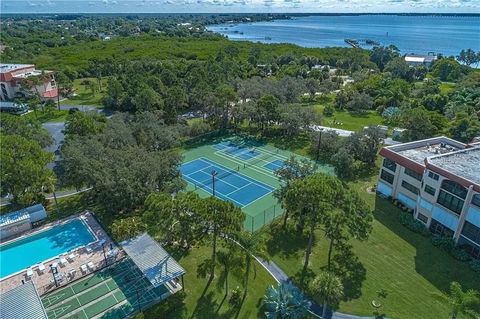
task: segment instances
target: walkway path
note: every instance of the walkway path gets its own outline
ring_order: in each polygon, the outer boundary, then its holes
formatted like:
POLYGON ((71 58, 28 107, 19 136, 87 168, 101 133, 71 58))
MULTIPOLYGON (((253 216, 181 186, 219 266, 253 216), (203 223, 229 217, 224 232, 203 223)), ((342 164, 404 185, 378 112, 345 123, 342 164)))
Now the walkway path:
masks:
MULTIPOLYGON (((274 278, 278 282, 285 281, 289 281, 288 275, 277 265, 272 261, 268 262, 260 258, 256 257, 255 258, 274 278)), ((326 317, 330 319, 375 319, 375 317, 365 317, 357 316, 335 312, 328 311, 327 315, 326 317)), ((311 301, 310 313, 318 318, 321 318, 322 312, 322 306, 309 298, 310 303, 311 301)))
POLYGON ((343 137, 347 137, 353 134, 354 132, 352 131, 335 128, 328 127, 324 126, 316 125, 312 125, 311 128, 314 131, 332 131, 336 132, 339 136, 343 137))
MULTIPOLYGON (((58 199, 74 195, 88 191, 94 188, 90 187, 87 187, 80 190, 69 190, 59 191, 54 194, 56 194, 56 198, 58 199)), ((5 206, 10 204, 10 198, 6 197, 4 197, 0 199, 0 207, 5 206)), ((49 200, 54 199, 53 193, 45 195, 45 199, 49 200)))

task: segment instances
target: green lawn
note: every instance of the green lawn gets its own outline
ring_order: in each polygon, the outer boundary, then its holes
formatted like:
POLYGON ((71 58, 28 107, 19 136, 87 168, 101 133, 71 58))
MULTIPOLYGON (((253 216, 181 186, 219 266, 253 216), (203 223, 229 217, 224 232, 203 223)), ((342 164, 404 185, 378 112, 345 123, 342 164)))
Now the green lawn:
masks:
POLYGON ((445 95, 446 95, 455 89, 456 84, 451 82, 442 82, 440 85, 440 92, 445 95))
MULTIPOLYGON (((347 130, 354 131, 358 131, 362 129, 366 126, 375 125, 381 125, 383 122, 383 118, 375 111, 368 111, 362 114, 356 114, 346 111, 341 111, 335 110, 333 116, 329 117, 323 117, 321 124, 325 126, 347 130)), ((314 106, 318 112, 322 114, 326 104, 318 104, 314 106)))
MULTIPOLYGON (((359 264, 353 264, 352 270, 356 273, 355 280, 348 281, 347 290, 347 299, 341 303, 339 311, 359 315, 372 316, 375 310, 371 304, 372 300, 377 299, 377 290, 384 289, 388 291, 388 295, 380 311, 390 318, 447 318, 449 308, 433 299, 432 294, 447 290, 451 281, 458 281, 466 288, 480 289, 480 282, 477 274, 470 270, 467 264, 456 261, 445 253, 431 244, 429 240, 408 230, 399 223, 399 210, 388 202, 369 194, 371 203, 375 202, 375 216, 372 234, 367 242, 353 242, 354 252, 359 259, 359 264)), ((270 233, 269 252, 275 262, 291 276, 298 278, 302 265, 304 251, 307 241, 306 236, 298 235, 292 236, 291 232, 285 233, 275 228, 270 233)), ((321 232, 316 232, 317 243, 311 257, 310 269, 317 272, 326 265, 327 244, 321 232)))
POLYGON ((216 278, 208 285, 208 279, 199 278, 197 275, 197 265, 201 264, 203 260, 211 256, 211 247, 201 246, 192 249, 188 254, 184 255, 174 253, 173 255, 186 270, 186 274, 184 278, 185 284, 185 298, 181 304, 174 307, 166 307, 160 304, 145 312, 145 318, 157 319, 158 318, 201 318, 209 319, 218 318, 264 318, 261 308, 261 302, 266 289, 270 285, 275 284, 274 280, 264 268, 256 263, 256 276, 254 279, 252 270, 247 296, 243 303, 237 316, 237 309, 231 307, 228 302, 231 290, 239 286, 243 294, 243 288, 238 277, 232 276, 229 277, 229 294, 225 299, 225 292, 223 282, 218 280, 223 270, 219 267, 216 270, 216 278))
POLYGON ((42 123, 49 122, 64 122, 68 114, 68 110, 59 110, 55 109, 50 111, 42 111, 40 108, 39 110, 30 112, 28 114, 24 115, 25 118, 30 119, 37 120, 42 123))
POLYGON ((61 101, 62 104, 69 105, 85 105, 102 106, 102 101, 104 97, 108 82, 108 78, 104 77, 101 81, 101 89, 96 78, 83 78, 74 80, 73 85, 75 89, 76 96, 61 101), (89 87, 82 84, 81 83, 86 80, 92 81, 96 86, 96 91, 94 94, 89 87))

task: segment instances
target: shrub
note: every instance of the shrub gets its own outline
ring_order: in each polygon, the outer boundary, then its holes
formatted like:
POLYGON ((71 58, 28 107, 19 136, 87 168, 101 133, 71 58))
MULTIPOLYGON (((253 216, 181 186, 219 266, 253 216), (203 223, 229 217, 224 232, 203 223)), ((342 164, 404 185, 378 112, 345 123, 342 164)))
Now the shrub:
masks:
POLYGON ((432 243, 433 245, 438 247, 449 253, 451 253, 454 248, 455 250, 455 243, 453 239, 453 238, 441 235, 434 235, 432 238, 432 243))
POLYGON ((470 261, 469 265, 472 270, 476 272, 480 273, 480 259, 474 259, 470 261))
POLYGON ((231 295, 229 299, 229 303, 232 307, 236 307, 235 308, 240 306, 242 302, 242 298, 240 288, 237 286, 234 290, 233 288, 231 295))
POLYGON ((402 213, 400 217, 400 223, 410 230, 421 235, 425 237, 427 237, 431 236, 431 234, 427 227, 424 224, 417 220, 411 215, 407 213, 402 213))
POLYGON ((457 248, 455 248, 451 250, 450 254, 456 259, 460 261, 466 262, 472 259, 471 258, 471 257, 465 250, 457 248))
POLYGON ((203 121, 196 121, 192 123, 191 123, 189 127, 189 131, 188 134, 191 138, 192 137, 203 135, 208 133, 212 131, 212 127, 207 123, 203 121))
POLYGON ((328 105, 324 108, 323 113, 323 115, 327 117, 329 117, 333 116, 335 110, 333 106, 332 105, 328 105))

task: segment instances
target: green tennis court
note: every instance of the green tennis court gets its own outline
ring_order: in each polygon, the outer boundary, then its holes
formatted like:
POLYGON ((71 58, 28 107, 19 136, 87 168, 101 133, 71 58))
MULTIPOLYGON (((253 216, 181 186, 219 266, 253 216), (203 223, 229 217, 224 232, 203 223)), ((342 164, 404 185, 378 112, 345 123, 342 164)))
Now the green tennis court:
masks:
MULTIPOLYGON (((280 186, 274 171, 283 166, 285 161, 293 155, 292 153, 255 140, 238 137, 231 137, 211 141, 195 148, 191 148, 184 152, 184 162, 180 169, 185 179, 188 183, 187 190, 194 190, 204 197, 211 196, 213 192, 211 171, 217 172, 215 185, 217 197, 230 201, 242 209, 246 217, 244 225, 245 229, 254 231, 267 224, 276 217, 281 215, 283 211, 274 195, 274 190, 280 186)), ((319 171, 333 174, 333 168, 329 166, 320 166, 319 171)), ((298 158, 303 158, 296 154, 294 154, 298 158)))
POLYGON ((96 273, 86 278, 65 287, 43 297, 42 300, 49 319, 68 318, 74 318, 89 319, 98 316, 105 318, 117 319, 125 317, 138 309, 143 308, 155 301, 159 301, 168 290, 165 286, 154 288, 130 260, 127 259, 116 264, 112 267, 96 273))

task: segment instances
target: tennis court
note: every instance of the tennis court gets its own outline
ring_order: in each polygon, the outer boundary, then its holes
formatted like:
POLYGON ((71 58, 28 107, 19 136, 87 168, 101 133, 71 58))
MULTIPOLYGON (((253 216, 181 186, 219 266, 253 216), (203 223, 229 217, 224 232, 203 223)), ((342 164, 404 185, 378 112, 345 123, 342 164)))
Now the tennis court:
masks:
POLYGON ((238 170, 230 169, 206 158, 202 157, 183 164, 180 169, 185 179, 199 187, 203 188, 211 194, 213 194, 213 187, 215 186, 215 195, 222 199, 230 201, 241 207, 246 206, 266 195, 272 192, 274 188, 238 172, 240 167, 235 168, 238 170), (216 176, 212 176, 212 172, 215 172, 216 176), (215 185, 213 184, 215 177, 215 185))
POLYGON ((145 307, 153 302, 160 300, 163 294, 167 293, 168 289, 164 286, 155 289, 131 261, 127 259, 116 264, 111 268, 106 269, 45 296, 41 299, 45 308, 49 319, 69 318, 90 319, 99 316, 103 318, 119 319, 125 317, 139 309, 145 307))
MULTIPOLYGON (((215 193, 217 197, 231 202, 242 208, 246 217, 244 224, 245 229, 254 231, 269 223, 273 219, 283 214, 283 209, 274 195, 274 190, 281 186, 275 171, 283 167, 286 161, 293 155, 298 159, 306 160, 306 158, 285 150, 279 149, 270 144, 255 139, 236 136, 225 138, 214 139, 201 145, 195 144, 183 153, 184 163, 180 168, 184 179, 188 182, 187 190, 195 191, 201 196, 211 196, 213 192, 213 186, 212 171, 216 171, 215 182, 215 193)), ((325 165, 319 165, 318 170, 329 174, 333 174, 333 168, 325 165)))

